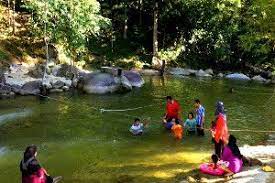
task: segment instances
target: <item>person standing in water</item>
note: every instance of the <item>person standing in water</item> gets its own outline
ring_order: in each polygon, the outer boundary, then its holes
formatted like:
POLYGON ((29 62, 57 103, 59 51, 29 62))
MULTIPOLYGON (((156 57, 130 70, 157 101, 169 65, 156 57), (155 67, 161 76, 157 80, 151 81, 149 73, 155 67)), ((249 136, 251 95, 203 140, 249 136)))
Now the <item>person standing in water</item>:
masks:
POLYGON ((166 99, 167 102, 166 107, 166 112, 164 117, 167 122, 170 122, 174 117, 176 120, 180 120, 181 108, 179 102, 175 100, 170 96, 167 96, 166 99))
POLYGON ((204 136, 204 130, 205 114, 205 109, 201 104, 200 100, 198 99, 196 99, 195 102, 194 106, 195 105, 196 114, 197 130, 197 135, 200 136, 204 136))
POLYGON ((37 152, 37 147, 34 145, 32 145, 27 147, 24 153, 23 158, 20 163, 20 169, 22 176, 22 183, 56 183, 60 180, 63 178, 61 177, 52 178, 51 176, 49 176, 45 169, 41 167, 37 159, 36 160, 37 152))
POLYGON ((213 126, 211 131, 212 133, 213 141, 215 145, 215 152, 218 156, 220 159, 222 152, 222 150, 224 146, 228 141, 229 135, 227 124, 227 119, 223 102, 219 101, 216 104, 215 119, 212 126, 213 126))

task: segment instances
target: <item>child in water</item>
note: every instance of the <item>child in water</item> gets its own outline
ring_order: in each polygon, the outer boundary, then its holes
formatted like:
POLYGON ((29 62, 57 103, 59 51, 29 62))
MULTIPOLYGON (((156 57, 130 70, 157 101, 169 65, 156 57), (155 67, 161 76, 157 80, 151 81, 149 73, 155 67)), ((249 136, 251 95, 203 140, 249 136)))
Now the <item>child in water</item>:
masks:
POLYGON ((147 124, 149 122, 145 121, 144 123, 141 122, 139 118, 135 118, 134 121, 134 122, 130 128, 129 131, 134 135, 139 136, 137 135, 142 135, 144 130, 144 128, 147 124))
POLYGON ((181 140, 183 137, 183 129, 182 125, 179 124, 179 120, 176 120, 174 117, 172 120, 173 125, 171 129, 171 130, 173 133, 175 138, 179 140, 181 140))
POLYGON ((191 111, 188 115, 188 119, 186 120, 184 124, 184 128, 187 129, 187 133, 190 134, 195 134, 196 130, 196 127, 197 123, 195 117, 194 119, 194 115, 191 111))

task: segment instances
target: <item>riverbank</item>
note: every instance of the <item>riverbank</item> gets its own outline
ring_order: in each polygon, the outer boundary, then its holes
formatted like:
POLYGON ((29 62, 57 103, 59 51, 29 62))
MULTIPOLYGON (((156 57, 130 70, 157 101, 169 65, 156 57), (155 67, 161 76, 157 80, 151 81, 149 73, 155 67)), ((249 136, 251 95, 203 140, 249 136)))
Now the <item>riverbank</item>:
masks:
POLYGON ((249 166, 245 166, 241 172, 236 174, 230 179, 226 178, 207 175, 200 173, 198 169, 195 169, 189 172, 184 175, 184 179, 181 179, 180 183, 220 183, 224 182, 233 183, 273 183, 275 179, 275 144, 274 146, 275 138, 275 134, 270 134, 266 145, 250 146, 244 146, 240 148, 241 154, 247 157, 260 160, 260 161, 265 164, 261 166, 257 165, 249 166), (268 172, 263 170, 263 167, 267 165, 273 168, 273 172, 268 172))

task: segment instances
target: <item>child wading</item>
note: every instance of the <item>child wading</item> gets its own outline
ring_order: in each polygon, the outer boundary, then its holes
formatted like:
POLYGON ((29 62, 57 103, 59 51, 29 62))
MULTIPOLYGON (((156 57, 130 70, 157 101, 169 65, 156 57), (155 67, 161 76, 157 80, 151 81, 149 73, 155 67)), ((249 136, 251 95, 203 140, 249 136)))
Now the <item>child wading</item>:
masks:
POLYGON ((191 111, 188 115, 188 119, 186 120, 184 124, 184 128, 186 129, 188 135, 189 134, 195 134, 196 128, 197 122, 196 124, 196 119, 194 119, 194 115, 191 111))
POLYGON ((179 120, 177 120, 174 118, 172 119, 173 125, 171 129, 173 133, 175 138, 181 140, 183 136, 183 129, 182 125, 179 124, 179 120))
POLYGON ((145 121, 144 123, 141 122, 139 118, 135 118, 134 122, 130 128, 129 131, 134 135, 142 135, 144 131, 144 127, 146 126, 148 122, 145 121))
POLYGON ((197 132, 198 136, 204 136, 204 129, 205 113, 205 109, 201 104, 201 103, 199 99, 196 99, 195 102, 196 116, 197 128, 197 132))

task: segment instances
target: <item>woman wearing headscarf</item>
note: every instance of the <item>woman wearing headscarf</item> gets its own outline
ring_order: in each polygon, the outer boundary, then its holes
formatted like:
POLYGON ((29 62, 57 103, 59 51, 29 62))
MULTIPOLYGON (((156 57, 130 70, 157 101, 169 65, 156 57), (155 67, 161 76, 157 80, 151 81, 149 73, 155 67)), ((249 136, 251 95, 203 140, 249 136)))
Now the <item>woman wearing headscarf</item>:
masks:
POLYGON ((222 151, 224 144, 228 141, 229 135, 227 124, 227 122, 225 110, 223 102, 219 101, 216 104, 215 118, 214 123, 212 127, 212 133, 213 141, 215 145, 215 153, 220 159, 222 151))

